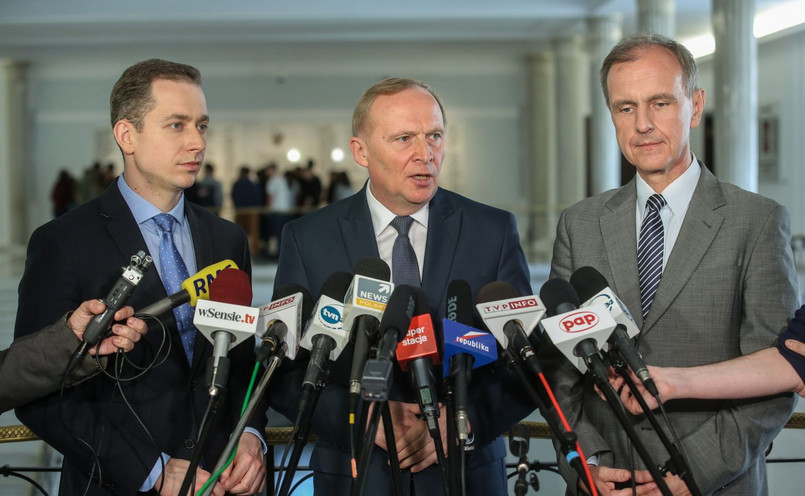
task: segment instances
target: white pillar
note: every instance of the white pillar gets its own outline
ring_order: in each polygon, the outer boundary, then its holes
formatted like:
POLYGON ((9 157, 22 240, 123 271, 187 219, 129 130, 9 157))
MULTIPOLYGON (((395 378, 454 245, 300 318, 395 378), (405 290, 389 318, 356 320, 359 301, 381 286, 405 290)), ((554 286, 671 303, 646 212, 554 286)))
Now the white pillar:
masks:
POLYGON ((600 69, 606 56, 612 48, 621 38, 621 17, 616 15, 588 20, 588 51, 590 55, 591 71, 590 84, 591 98, 590 153, 591 160, 590 173, 590 185, 592 194, 597 194, 620 186, 621 181, 620 172, 621 155, 617 142, 609 111, 606 105, 600 81, 600 69))
POLYGON ((637 32, 651 32, 671 37, 675 37, 675 4, 674 0, 637 0, 638 13, 637 28, 637 32))
POLYGON ((529 117, 531 132, 530 154, 531 159, 530 176, 530 205, 528 233, 529 251, 534 261, 550 261, 555 230, 558 219, 559 207, 557 200, 556 121, 556 70, 554 54, 547 48, 528 57, 527 62, 528 73, 529 117))
POLYGON ((569 37, 555 41, 557 78, 556 87, 556 96, 557 170, 557 200, 560 207, 567 207, 586 197, 586 181, 584 107, 588 90, 584 68, 586 61, 581 37, 569 37))
POLYGON ((27 92, 27 63, 4 58, 0 60, 0 249, 18 248, 27 244, 27 206, 25 193, 28 189, 27 178, 25 172, 28 167, 26 139, 29 123, 26 112, 27 92))
POLYGON ((716 47, 714 58, 716 105, 714 119, 714 167, 719 178, 753 192, 758 192, 757 55, 757 44, 753 32, 754 0, 713 0, 712 18, 716 47))

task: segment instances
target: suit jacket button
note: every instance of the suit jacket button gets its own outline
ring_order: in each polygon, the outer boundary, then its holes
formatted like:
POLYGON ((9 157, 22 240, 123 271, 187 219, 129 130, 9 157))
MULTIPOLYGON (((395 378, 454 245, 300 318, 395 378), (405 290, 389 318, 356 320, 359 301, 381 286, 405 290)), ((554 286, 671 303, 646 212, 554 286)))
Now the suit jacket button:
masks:
POLYGON ((184 447, 189 450, 190 450, 194 449, 195 445, 194 440, 192 439, 186 439, 184 442, 184 447))

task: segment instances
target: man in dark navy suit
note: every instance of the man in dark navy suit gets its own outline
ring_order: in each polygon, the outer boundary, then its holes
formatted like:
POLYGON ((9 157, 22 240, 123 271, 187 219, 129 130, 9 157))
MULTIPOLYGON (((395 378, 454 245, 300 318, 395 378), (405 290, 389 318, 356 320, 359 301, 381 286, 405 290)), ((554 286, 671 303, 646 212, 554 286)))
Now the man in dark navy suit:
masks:
MULTIPOLYGON (((52 322, 84 300, 104 296, 114 284, 132 254, 142 249, 152 255, 155 269, 146 272, 128 302, 136 310, 168 296, 168 274, 181 264, 189 275, 212 263, 229 258, 249 274, 251 265, 247 239, 239 227, 185 200, 183 191, 193 184, 205 156, 208 115, 198 69, 182 64, 153 59, 130 66, 116 82, 110 98, 111 122, 116 140, 124 159, 124 173, 99 197, 36 229, 29 243, 25 271, 20 286, 15 336, 19 338, 52 322), (174 257, 160 261, 169 250, 174 257)), ((17 416, 40 437, 64 455, 60 494, 100 495, 150 493, 177 495, 194 450, 209 397, 203 376, 213 347, 177 311, 185 339, 180 336, 176 317, 169 312, 163 319, 165 328, 152 325, 140 346, 129 352, 120 375, 131 378, 118 384, 101 374, 59 395, 55 394, 17 409, 17 416)), ((255 359, 251 343, 244 342, 229 352, 232 363, 228 397, 211 429, 210 439, 200 461, 203 468, 213 468, 237 421, 255 359)), ((214 494, 253 494, 264 484, 263 448, 260 433, 265 427, 265 418, 251 421, 252 431, 243 433, 233 465, 214 487, 214 494)), ((209 477, 209 473, 200 467, 196 473, 196 491, 209 477)))
MULTIPOLYGON (((519 240, 513 214, 484 205, 437 187, 446 143, 444 112, 438 97, 428 85, 411 79, 390 78, 373 85, 364 93, 353 114, 353 135, 350 144, 354 160, 368 171, 370 178, 365 187, 355 195, 287 224, 283 232, 278 269, 275 282, 276 288, 289 283, 301 284, 317 296, 325 280, 335 271, 352 271, 356 262, 365 257, 379 257, 388 263, 396 279, 400 267, 392 262, 397 230, 393 225, 398 217, 409 217, 408 238, 415 254, 418 274, 434 321, 445 316, 447 286, 452 280, 463 279, 470 284, 474 298, 481 287, 492 281, 507 281, 523 294, 531 294, 529 270, 519 240)), ((506 495, 505 446, 500 435, 535 408, 518 390, 517 380, 501 361, 490 367, 474 371, 469 410, 474 450, 467 460, 467 494, 506 495)), ((311 460, 316 495, 348 495, 351 486, 346 375, 342 373, 351 359, 349 346, 334 364, 328 386, 319 400, 312 429, 318 440, 311 460)), ((444 493, 435 448, 417 404, 407 397, 390 403, 405 494, 436 495, 444 493)), ((392 493, 384 433, 379 429, 364 494, 380 495, 392 493)), ((299 368, 285 376, 286 394, 276 394, 275 406, 290 418, 294 418, 293 388, 300 389, 299 368)), ((445 433, 444 415, 440 416, 441 432, 445 433)))

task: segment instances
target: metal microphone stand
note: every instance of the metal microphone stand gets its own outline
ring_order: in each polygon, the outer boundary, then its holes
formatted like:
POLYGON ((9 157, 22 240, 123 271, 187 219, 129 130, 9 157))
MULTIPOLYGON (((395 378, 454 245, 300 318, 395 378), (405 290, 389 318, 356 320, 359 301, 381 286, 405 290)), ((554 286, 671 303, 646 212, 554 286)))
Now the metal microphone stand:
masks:
POLYGON ((618 359, 613 360, 610 355, 610 360, 616 372, 623 377, 625 382, 640 405, 646 418, 648 419, 662 443, 670 455, 670 459, 666 463, 667 471, 680 477, 685 483, 693 496, 702 496, 701 492, 696 484, 689 466, 678 445, 670 441, 670 440, 660 425, 655 415, 639 392, 635 383, 630 376, 629 371, 624 362, 618 359))
MULTIPOLYGON (((269 358, 267 362, 267 369, 254 391, 247 405, 214 468, 211 474, 215 474, 224 468, 229 458, 235 450, 240 437, 266 389, 269 382, 275 371, 282 361, 285 354, 286 344, 282 343, 277 348, 275 352, 269 358)), ((211 494, 215 483, 211 483, 202 494, 204 496, 211 494)))

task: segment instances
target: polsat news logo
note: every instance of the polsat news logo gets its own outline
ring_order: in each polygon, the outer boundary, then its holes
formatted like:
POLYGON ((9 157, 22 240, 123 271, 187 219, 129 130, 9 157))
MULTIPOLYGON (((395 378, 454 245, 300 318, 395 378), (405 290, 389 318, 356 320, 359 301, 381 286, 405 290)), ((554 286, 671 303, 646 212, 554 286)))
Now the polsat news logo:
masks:
POLYGON ((201 317, 232 322, 239 322, 247 324, 252 324, 256 322, 256 317, 252 315, 243 315, 235 311, 227 312, 205 308, 197 308, 197 311, 201 317))
POLYGON ((569 314, 562 318, 559 322, 560 329, 565 332, 571 334, 579 333, 587 331, 595 327, 599 323, 600 319, 596 313, 591 311, 581 310, 569 314))
POLYGON ((535 297, 525 297, 525 298, 500 302, 484 306, 484 313, 488 315, 497 313, 536 307, 541 306, 535 297))

